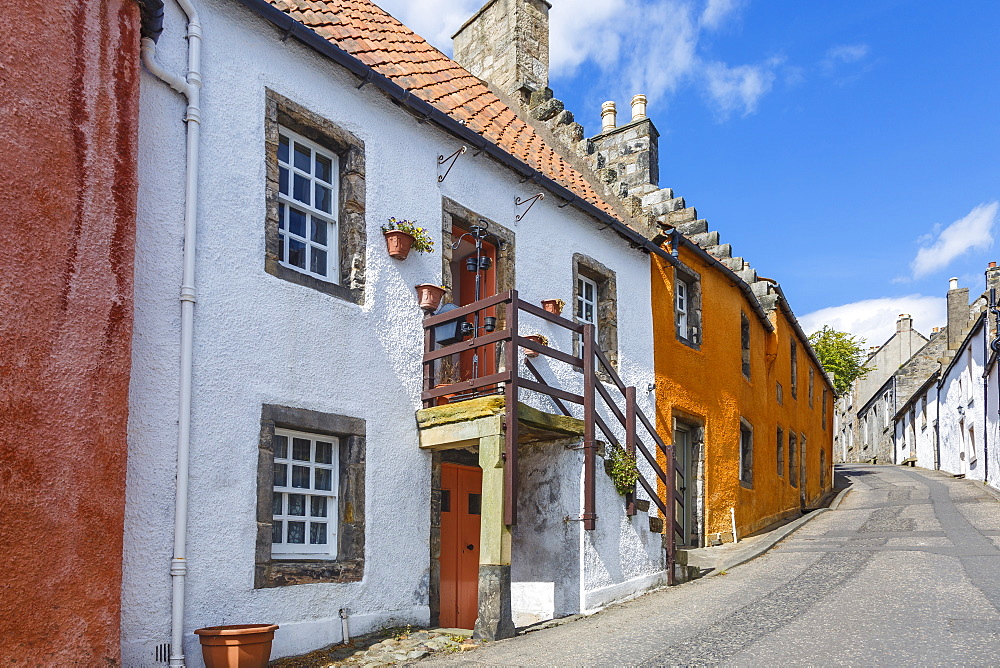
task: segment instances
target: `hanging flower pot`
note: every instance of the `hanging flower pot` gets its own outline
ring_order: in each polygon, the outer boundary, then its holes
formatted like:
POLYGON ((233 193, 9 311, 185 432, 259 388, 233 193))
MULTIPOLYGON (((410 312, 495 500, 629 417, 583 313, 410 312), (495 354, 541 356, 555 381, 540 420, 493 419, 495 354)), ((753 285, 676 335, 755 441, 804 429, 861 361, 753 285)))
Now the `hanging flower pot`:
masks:
POLYGON ((541 304, 544 310, 555 315, 561 315, 565 305, 565 301, 561 299, 546 299, 541 301, 541 304))
POLYGON ((433 252, 434 241, 425 229, 408 220, 399 221, 395 218, 390 218, 388 223, 384 224, 381 228, 385 236, 389 255, 396 259, 405 260, 411 249, 420 253, 427 252, 433 252))
POLYGON ((195 630, 200 639, 204 661, 207 668, 266 668, 269 662, 274 632, 279 626, 271 624, 250 624, 208 627, 195 630))
MULTIPOLYGON (((547 346, 549 343, 548 339, 544 335, 538 334, 531 335, 528 335, 522 338, 547 346)), ((540 353, 537 351, 521 347, 526 357, 532 358, 537 357, 540 353)))
POLYGON ((406 259, 414 242, 414 237, 404 232, 397 230, 391 230, 384 232, 389 256, 395 259, 404 260, 406 259))
POLYGON ((437 310, 445 293, 445 289, 441 286, 433 284, 426 283, 415 286, 418 298, 420 308, 426 312, 431 313, 437 310))

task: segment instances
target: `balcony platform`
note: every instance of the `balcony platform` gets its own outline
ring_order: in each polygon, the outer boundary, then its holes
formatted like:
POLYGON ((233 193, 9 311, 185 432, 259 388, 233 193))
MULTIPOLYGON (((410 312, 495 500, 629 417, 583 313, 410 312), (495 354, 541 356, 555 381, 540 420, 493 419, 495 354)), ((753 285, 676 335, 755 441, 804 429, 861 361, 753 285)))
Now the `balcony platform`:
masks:
MULTIPOLYGON (((479 445, 479 439, 501 433, 506 405, 504 395, 491 395, 418 410, 416 416, 420 437, 420 448, 433 450, 462 448, 479 445)), ((542 411, 518 402, 518 444, 582 439, 585 428, 584 421, 576 418, 542 411)))

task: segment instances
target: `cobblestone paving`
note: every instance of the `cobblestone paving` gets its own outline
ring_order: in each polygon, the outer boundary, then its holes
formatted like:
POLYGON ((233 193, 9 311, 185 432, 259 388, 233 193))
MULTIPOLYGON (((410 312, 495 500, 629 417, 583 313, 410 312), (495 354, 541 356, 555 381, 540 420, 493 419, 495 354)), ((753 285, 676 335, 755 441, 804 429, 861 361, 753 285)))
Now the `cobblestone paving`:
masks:
POLYGON ((839 471, 849 477, 853 487, 838 509, 818 516, 764 555, 724 574, 653 593, 569 624, 495 643, 460 656, 429 657, 420 664, 453 665, 993 665, 1000 663, 1000 551, 994 538, 1000 528, 1000 503, 979 484, 922 470, 852 465, 839 471))

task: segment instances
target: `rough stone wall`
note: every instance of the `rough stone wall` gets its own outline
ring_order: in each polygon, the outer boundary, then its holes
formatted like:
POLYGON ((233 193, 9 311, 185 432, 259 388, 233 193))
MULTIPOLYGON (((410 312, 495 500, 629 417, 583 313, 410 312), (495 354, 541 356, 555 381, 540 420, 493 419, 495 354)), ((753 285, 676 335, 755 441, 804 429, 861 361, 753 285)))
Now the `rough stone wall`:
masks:
POLYGON ((454 59, 476 76, 491 83, 504 93, 514 97, 523 105, 532 91, 545 89, 548 82, 549 49, 548 38, 548 12, 551 5, 545 0, 490 0, 454 34, 454 59))
POLYGON ((4 43, 0 76, 4 188, 0 197, 6 222, 0 229, 0 314, 0 504, 4 508, 0 534, 5 579, 0 602, 0 654, 7 665, 117 665, 119 658, 119 621, 130 354, 136 188, 136 140, 139 52, 139 6, 131 0, 79 0, 72 2, 27 1, 4 4, 0 17, 4 43))
POLYGON ((969 288, 959 288, 950 290, 947 294, 947 310, 948 350, 954 350, 958 348, 964 337, 963 331, 968 321, 969 315, 969 288))

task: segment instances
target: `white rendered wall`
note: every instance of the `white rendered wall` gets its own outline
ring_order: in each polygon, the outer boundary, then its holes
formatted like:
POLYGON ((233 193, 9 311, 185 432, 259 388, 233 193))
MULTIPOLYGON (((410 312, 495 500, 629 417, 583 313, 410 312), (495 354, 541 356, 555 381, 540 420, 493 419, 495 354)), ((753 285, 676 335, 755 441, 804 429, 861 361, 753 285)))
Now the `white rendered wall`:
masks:
POLYGON ((939 419, 941 462, 941 470, 954 474, 966 474, 968 478, 983 480, 986 461, 983 455, 984 416, 983 407, 983 328, 978 331, 956 354, 957 361, 940 383, 940 412, 939 419), (968 434, 970 427, 975 431, 975 448, 970 447, 968 434))
MULTIPOLYGON (((341 68, 280 34, 232 1, 200 1, 205 40, 192 437, 185 652, 192 667, 202 661, 192 629, 221 623, 278 622, 274 657, 299 653, 340 640, 339 608, 350 608, 352 633, 363 633, 388 623, 428 622, 430 454, 418 450, 414 413, 419 406, 422 336, 413 285, 441 281, 441 256, 413 254, 403 263, 388 258, 379 225, 391 216, 418 220, 439 237, 444 196, 516 232, 517 286, 524 299, 572 298, 572 253, 587 254, 617 272, 620 371, 625 382, 644 389, 653 377, 648 257, 573 208, 559 209, 553 196, 539 203, 517 224, 514 198, 534 196, 538 189, 485 157, 462 156, 443 185, 437 183, 436 156, 453 152, 461 144, 430 124, 420 124, 372 87, 357 90, 357 80, 341 68), (253 589, 258 450, 262 404, 277 404, 362 418, 367 425, 365 577, 362 582, 253 589), (264 151, 265 86, 341 126, 365 142, 367 245, 366 302, 361 307, 264 273, 265 166, 264 151)), ((122 622, 124 665, 149 665, 155 645, 168 641, 172 523, 175 469, 183 187, 183 100, 143 72, 140 105, 140 182, 135 286, 136 316, 131 392, 122 622)), ((586 538, 589 589, 634 584, 658 568, 650 544, 661 539, 622 518, 622 501, 605 478, 599 485, 598 530, 586 538)), ((184 70, 183 17, 168 3, 166 30, 159 43, 160 60, 176 71, 184 70)), ((640 389, 639 405, 652 417, 653 396, 640 389)), ((568 384, 580 384, 577 372, 562 369, 558 376, 568 384)), ((579 472, 578 459, 569 453, 560 465, 579 472)), ((571 351, 568 337, 552 337, 554 346, 571 351)))
POLYGON ((984 410, 988 443, 986 456, 988 460, 986 478, 989 485, 1000 490, 1000 413, 1000 372, 1000 364, 994 364, 988 376, 987 395, 984 410))

